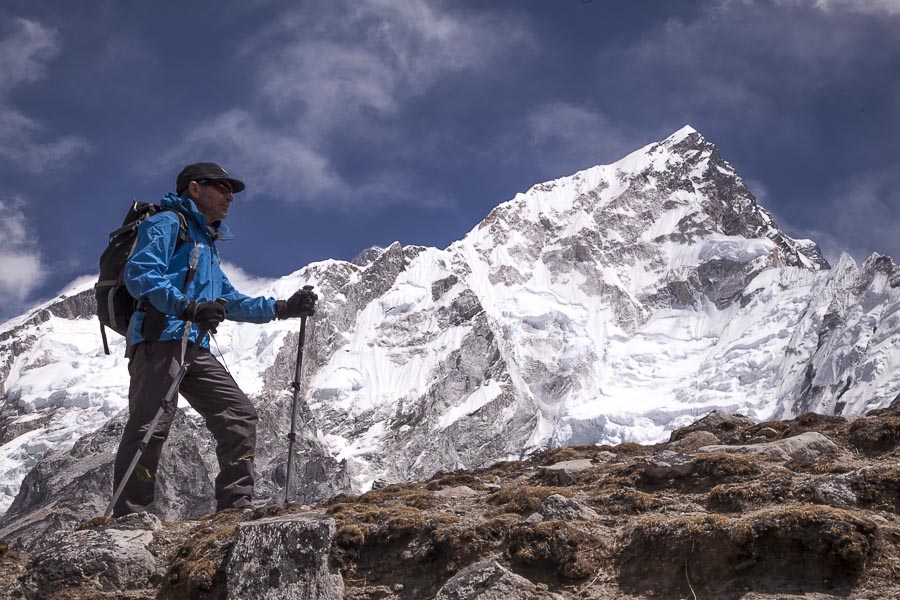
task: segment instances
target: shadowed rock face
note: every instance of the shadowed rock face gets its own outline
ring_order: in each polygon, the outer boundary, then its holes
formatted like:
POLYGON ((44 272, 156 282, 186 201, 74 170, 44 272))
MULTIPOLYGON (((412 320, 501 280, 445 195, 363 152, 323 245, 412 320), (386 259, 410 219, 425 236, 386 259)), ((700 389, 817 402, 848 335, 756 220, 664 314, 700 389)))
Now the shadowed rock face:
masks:
POLYGON ((319 506, 273 505, 253 510, 232 510, 187 521, 167 521, 145 514, 83 522, 73 531, 40 533, 29 552, 0 547, 0 597, 90 599, 122 597, 147 598, 272 598, 386 600, 560 600, 564 598, 705 598, 758 600, 856 598, 900 599, 894 566, 900 558, 900 439, 889 440, 870 423, 900 420, 896 410, 880 410, 852 423, 843 418, 806 415, 794 420, 757 423, 719 412, 673 434, 674 441, 654 445, 581 446, 540 451, 525 461, 499 463, 483 469, 438 474, 427 481, 390 485, 359 496, 342 494, 319 506), (729 441, 710 451, 690 451, 681 443, 726 423, 734 423, 729 441), (751 447, 768 448, 778 442, 787 456, 747 451, 751 447))

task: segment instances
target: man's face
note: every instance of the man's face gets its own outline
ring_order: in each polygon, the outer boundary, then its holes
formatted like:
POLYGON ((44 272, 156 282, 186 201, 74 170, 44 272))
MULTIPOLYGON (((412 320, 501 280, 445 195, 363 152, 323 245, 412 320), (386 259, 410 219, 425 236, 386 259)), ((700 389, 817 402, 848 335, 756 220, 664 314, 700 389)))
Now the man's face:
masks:
POLYGON ((230 185, 227 181, 215 180, 216 181, 192 182, 191 185, 197 184, 197 195, 195 202, 198 208, 206 217, 208 222, 212 223, 223 220, 227 218, 229 205, 233 201, 233 197, 230 185))

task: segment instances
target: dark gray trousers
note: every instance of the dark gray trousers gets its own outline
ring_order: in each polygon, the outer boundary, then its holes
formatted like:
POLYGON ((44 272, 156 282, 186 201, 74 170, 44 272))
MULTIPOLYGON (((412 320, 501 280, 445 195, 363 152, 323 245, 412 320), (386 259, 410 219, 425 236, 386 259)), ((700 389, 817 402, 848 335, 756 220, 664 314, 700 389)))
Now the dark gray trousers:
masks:
MULTIPOLYGON (((227 371, 208 350, 201 349, 196 353, 178 391, 203 418, 217 443, 216 450, 220 471, 214 482, 218 510, 249 506, 253 493, 254 481, 253 464, 258 416, 252 404, 227 371)), ((131 377, 129 396, 129 415, 115 460, 114 489, 119 485, 166 393, 180 368, 181 341, 142 342, 134 350, 128 366, 131 377)), ((148 445, 113 510, 114 517, 145 510, 154 501, 156 474, 162 450, 177 409, 177 399, 173 399, 157 425, 148 445)))

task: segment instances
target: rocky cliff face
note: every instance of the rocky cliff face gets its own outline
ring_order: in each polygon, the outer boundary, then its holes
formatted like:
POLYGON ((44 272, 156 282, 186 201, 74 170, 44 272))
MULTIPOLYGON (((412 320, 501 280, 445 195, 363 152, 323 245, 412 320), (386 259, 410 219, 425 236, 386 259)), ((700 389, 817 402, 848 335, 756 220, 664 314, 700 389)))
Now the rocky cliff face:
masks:
POLYGON ((854 419, 808 414, 786 421, 755 422, 748 417, 716 411, 672 433, 666 442, 654 445, 579 446, 541 451, 524 461, 501 462, 484 469, 438 473, 427 481, 394 484, 362 495, 340 495, 319 506, 281 505, 209 515, 186 521, 168 521, 143 513, 114 520, 97 518, 79 523, 72 532, 45 532, 28 552, 0 545, 0 596, 11 598, 255 599, 272 598, 384 600, 524 600, 677 598, 835 600, 839 598, 900 599, 896 568, 900 555, 900 412, 885 408, 854 419))
MULTIPOLYGON (((444 249, 395 245, 365 251, 354 262, 320 262, 247 293, 285 297, 307 282, 316 285, 322 306, 309 324, 302 381, 302 438, 294 499, 314 503, 341 491, 359 492, 397 482, 428 478, 438 471, 479 468, 549 447, 658 441, 711 409, 739 411, 755 419, 790 418, 807 411, 851 415, 891 404, 899 389, 900 291, 889 286, 898 269, 890 258, 874 256, 861 266, 845 256, 831 269, 813 242, 793 239, 781 231, 714 146, 689 126, 614 163, 540 185, 500 205, 461 240, 444 249)), ((65 527, 100 511, 108 498, 112 460, 127 394, 127 373, 121 340, 114 341, 112 358, 101 354, 96 321, 91 320, 89 283, 81 283, 60 299, 1 326, 0 483, 9 510, 0 522, 0 535, 32 540, 52 522, 65 527)), ((260 503, 282 500, 298 322, 222 325, 217 341, 227 365, 261 414, 257 467, 260 503)), ((192 517, 207 510, 215 464, 210 437, 189 411, 171 437, 164 459, 159 514, 168 519, 192 517)))

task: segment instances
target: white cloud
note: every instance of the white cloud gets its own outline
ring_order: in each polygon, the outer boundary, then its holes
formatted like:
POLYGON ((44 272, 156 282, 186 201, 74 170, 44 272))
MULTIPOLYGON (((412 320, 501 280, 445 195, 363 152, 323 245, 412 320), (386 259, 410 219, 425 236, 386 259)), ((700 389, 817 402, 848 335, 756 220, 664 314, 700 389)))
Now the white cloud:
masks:
POLYGON ((421 143, 426 134, 408 132, 402 118, 407 105, 427 94, 448 76, 492 66, 517 44, 529 44, 528 37, 514 20, 502 21, 496 14, 481 10, 468 13, 449 3, 423 0, 361 0, 351 3, 309 3, 287 11, 239 49, 239 57, 251 63, 258 74, 256 106, 235 108, 210 119, 186 134, 180 149, 165 158, 171 163, 200 155, 219 154, 236 172, 253 173, 254 187, 291 201, 348 205, 377 202, 413 201, 414 173, 393 167, 376 174, 362 174, 341 166, 336 159, 335 136, 382 148, 396 156, 417 154, 409 148, 421 143))
POLYGON ((33 291, 42 285, 47 274, 33 231, 21 209, 22 204, 21 200, 5 201, 0 200, 0 304, 5 312, 21 307, 33 291))
POLYGON ((236 264, 226 261, 222 261, 221 265, 222 269, 234 287, 242 293, 249 295, 258 294, 262 290, 272 285, 278 279, 257 277, 248 273, 236 264))
POLYGON ((834 12, 847 12, 863 14, 885 15, 900 15, 900 0, 778 0, 778 3, 796 6, 809 6, 827 13, 834 12))
POLYGON ((534 153, 542 165, 550 172, 569 172, 598 164, 604 164, 617 160, 637 148, 623 130, 599 112, 585 107, 563 102, 558 102, 540 106, 527 116, 524 144, 529 152, 534 153))
POLYGON ((47 63, 59 53, 58 34, 35 22, 24 19, 15 19, 12 33, 0 42, 0 157, 25 170, 36 173, 47 170, 48 165, 57 168, 89 149, 89 145, 83 140, 75 136, 56 137, 44 125, 15 108, 10 96, 12 91, 21 85, 33 82, 44 77, 47 63))
POLYGON ((308 134, 321 134, 338 122, 364 117, 366 113, 389 115, 399 111, 405 100, 423 93, 447 74, 482 67, 517 45, 530 43, 527 34, 512 21, 502 22, 498 16, 482 11, 472 14, 451 12, 443 9, 445 3, 416 0, 360 0, 353 3, 332 3, 327 10, 320 4, 290 13, 283 21, 283 33, 289 41, 272 54, 263 51, 261 58, 262 90, 275 107, 290 111, 302 111, 298 116, 302 130, 308 134))
POLYGON ((900 228, 900 174, 891 168, 876 172, 861 173, 832 187, 821 199, 819 209, 804 215, 804 220, 813 224, 808 227, 795 227, 775 217, 783 228, 794 237, 803 237, 811 239, 819 245, 827 259, 834 264, 841 253, 847 252, 860 263, 874 253, 891 256, 895 261, 900 261, 900 237, 896 234, 900 228))
POLYGON ((900 181, 900 174, 894 168, 878 172, 860 174, 835 187, 830 194, 830 207, 826 211, 828 228, 848 244, 850 253, 858 260, 864 260, 873 252, 890 255, 896 259, 900 259, 900 181))
POLYGON ((336 174, 327 157, 296 134, 280 129, 270 128, 259 124, 254 116, 243 110, 232 110, 199 125, 187 133, 185 141, 170 154, 163 157, 162 162, 166 164, 179 164, 187 162, 200 155, 209 156, 209 148, 218 156, 211 157, 219 161, 238 176, 244 178, 252 192, 262 191, 278 195, 287 195, 286 200, 291 200, 290 194, 304 193, 311 195, 332 194, 344 197, 349 191, 347 184, 336 174))
POLYGON ((34 81, 43 77, 46 62, 55 57, 59 50, 58 37, 54 31, 44 28, 38 23, 24 19, 16 19, 13 24, 15 29, 6 39, 0 40, 0 94, 6 93, 15 86, 21 83, 34 81))

